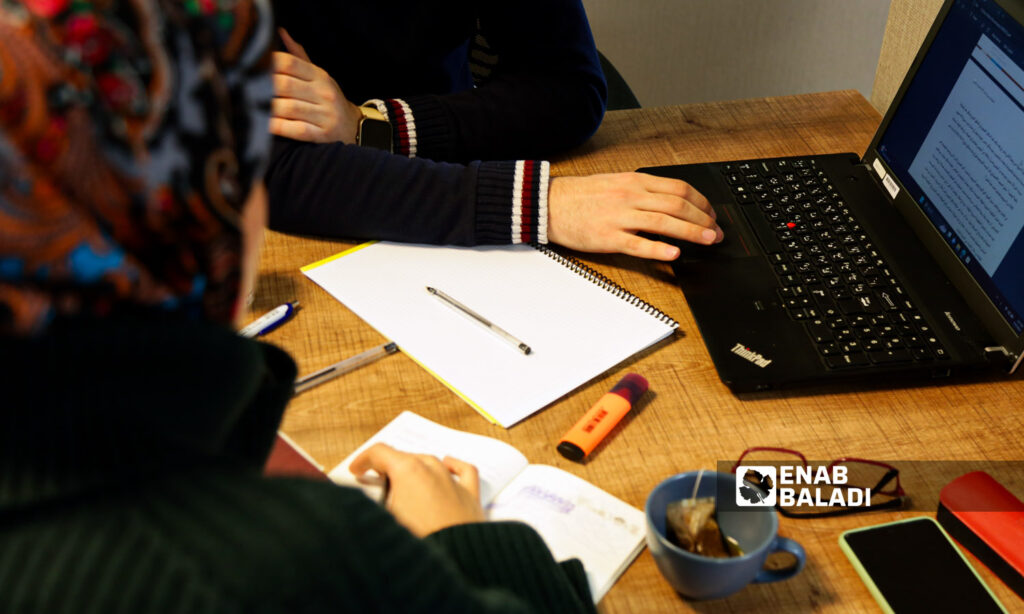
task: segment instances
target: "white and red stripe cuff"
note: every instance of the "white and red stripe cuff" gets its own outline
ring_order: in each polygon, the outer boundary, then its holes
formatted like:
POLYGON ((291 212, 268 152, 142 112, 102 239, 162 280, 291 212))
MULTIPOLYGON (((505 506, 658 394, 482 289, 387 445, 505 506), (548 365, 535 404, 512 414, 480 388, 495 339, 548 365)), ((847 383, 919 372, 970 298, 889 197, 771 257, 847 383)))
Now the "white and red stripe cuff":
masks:
POLYGON ((519 160, 515 165, 512 200, 511 233, 512 243, 547 243, 548 193, 550 166, 549 161, 519 160))
POLYGON ((384 101, 388 110, 387 114, 394 128, 394 152, 413 158, 417 156, 417 136, 415 118, 409 105, 403 99, 389 99, 384 101))

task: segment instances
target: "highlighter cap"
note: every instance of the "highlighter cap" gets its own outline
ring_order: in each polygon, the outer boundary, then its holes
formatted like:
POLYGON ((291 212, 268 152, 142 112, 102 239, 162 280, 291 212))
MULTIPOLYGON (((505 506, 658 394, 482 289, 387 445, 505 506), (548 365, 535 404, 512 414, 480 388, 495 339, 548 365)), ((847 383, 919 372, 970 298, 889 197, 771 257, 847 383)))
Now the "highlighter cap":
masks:
POLYGON ((572 461, 578 462, 583 460, 587 454, 582 448, 571 442, 562 440, 558 445, 556 449, 562 456, 572 461))
POLYGON ((631 406, 648 390, 649 384, 647 380, 641 375, 634 373, 628 373, 611 389, 610 393, 620 396, 626 400, 631 406))

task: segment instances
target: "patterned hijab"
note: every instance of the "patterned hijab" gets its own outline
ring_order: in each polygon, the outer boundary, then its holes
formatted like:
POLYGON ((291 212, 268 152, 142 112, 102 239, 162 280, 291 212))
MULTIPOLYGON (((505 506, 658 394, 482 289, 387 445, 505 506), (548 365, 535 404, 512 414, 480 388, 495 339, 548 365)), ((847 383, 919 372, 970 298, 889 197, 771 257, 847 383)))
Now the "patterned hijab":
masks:
POLYGON ((29 335, 41 333, 55 318, 106 315, 139 308, 179 312, 189 317, 229 323, 239 308, 241 241, 239 214, 254 181, 261 177, 270 145, 267 123, 272 89, 268 70, 272 25, 266 0, 0 0, 0 334, 29 335))

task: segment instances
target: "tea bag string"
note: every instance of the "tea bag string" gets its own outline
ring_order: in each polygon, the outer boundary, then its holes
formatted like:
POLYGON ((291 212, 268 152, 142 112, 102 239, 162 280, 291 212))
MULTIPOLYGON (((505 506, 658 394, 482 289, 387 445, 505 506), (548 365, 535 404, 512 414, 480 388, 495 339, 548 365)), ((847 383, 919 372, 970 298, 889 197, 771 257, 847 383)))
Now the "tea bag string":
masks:
POLYGON ((695 504, 700 484, 705 470, 704 469, 700 469, 696 478, 695 483, 691 497, 692 504, 695 504))

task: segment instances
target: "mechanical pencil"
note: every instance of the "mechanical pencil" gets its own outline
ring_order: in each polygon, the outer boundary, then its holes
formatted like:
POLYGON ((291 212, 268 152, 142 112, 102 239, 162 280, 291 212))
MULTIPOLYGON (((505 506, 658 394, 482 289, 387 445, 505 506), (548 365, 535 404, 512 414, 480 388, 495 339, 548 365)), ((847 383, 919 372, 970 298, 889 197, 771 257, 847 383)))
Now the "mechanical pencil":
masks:
POLYGON ((483 326, 511 344, 517 349, 525 355, 529 355, 532 350, 529 346, 500 327, 450 296, 440 290, 427 286, 427 291, 472 320, 483 326))
POLYGON ((296 380, 295 385, 295 395, 308 389, 370 363, 382 357, 397 351, 397 345, 392 341, 319 370, 296 380))

